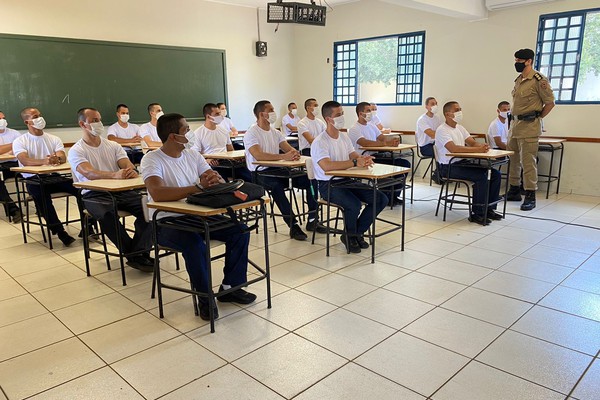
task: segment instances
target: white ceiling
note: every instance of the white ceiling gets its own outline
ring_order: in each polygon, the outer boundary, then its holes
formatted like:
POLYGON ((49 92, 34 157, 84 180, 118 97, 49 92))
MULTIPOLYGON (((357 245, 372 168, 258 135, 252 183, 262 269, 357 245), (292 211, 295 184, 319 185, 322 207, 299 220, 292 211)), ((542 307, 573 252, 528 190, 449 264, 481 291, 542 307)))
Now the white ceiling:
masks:
MULTIPOLYGON (((266 4, 270 2, 276 2, 276 0, 205 0, 211 2, 227 4, 249 7, 256 8, 266 8, 266 4)), ((326 6, 326 2, 331 6, 347 3, 351 3, 356 2, 361 0, 315 0, 315 4, 326 6)), ((310 3, 310 0, 292 0, 294 1, 304 3, 310 3)), ((291 0, 284 0, 289 1, 291 0)))

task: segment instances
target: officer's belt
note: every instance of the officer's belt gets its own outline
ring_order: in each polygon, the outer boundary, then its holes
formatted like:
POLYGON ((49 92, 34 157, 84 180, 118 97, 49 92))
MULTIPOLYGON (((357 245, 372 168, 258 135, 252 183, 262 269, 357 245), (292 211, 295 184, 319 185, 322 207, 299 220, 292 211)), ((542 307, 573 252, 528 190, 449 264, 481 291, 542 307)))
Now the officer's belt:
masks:
POLYGON ((539 111, 534 111, 529 113, 518 115, 515 117, 519 120, 526 121, 532 121, 539 117, 541 114, 541 112, 539 111))

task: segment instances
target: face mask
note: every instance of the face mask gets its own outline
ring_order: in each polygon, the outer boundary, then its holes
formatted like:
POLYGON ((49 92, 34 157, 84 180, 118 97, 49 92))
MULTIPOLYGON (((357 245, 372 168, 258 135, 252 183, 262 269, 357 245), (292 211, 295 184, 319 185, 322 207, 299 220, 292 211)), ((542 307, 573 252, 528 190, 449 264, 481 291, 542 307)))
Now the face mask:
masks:
POLYGON ((226 110, 221 110, 220 113, 222 117, 226 117, 227 115, 227 110, 225 109, 226 110))
POLYGON ((269 113, 268 114, 268 120, 270 124, 274 124, 276 121, 277 120, 277 116, 276 112, 271 112, 269 113))
POLYGON ((124 123, 127 123, 128 122, 130 117, 129 114, 121 114, 119 117, 120 121, 124 123))
POLYGON ((224 117, 220 115, 216 116, 210 116, 210 117, 215 124, 220 124, 224 119, 224 117))
POLYGON ((463 114, 462 111, 458 111, 454 113, 454 117, 452 119, 453 121, 457 123, 457 124, 461 122, 463 118, 463 114))
POLYGON ((157 120, 162 116, 164 115, 164 112, 162 111, 158 111, 160 112, 156 113, 155 117, 157 120))
POLYGON ((344 116, 343 115, 338 117, 333 118, 334 123, 334 127, 339 130, 340 129, 344 128, 345 124, 344 116))
POLYGON ((2 118, 1 120, 0 118, 0 129, 4 129, 6 128, 8 124, 6 120, 7 119, 2 118))
POLYGON ((518 73, 520 73, 524 71, 525 67, 525 63, 523 62, 515 62, 515 68, 518 73))
POLYGON ((175 140, 175 142, 181 145, 186 146, 188 143, 187 137, 186 135, 174 134, 175 140), (176 139, 177 136, 183 137, 185 138, 185 142, 181 142, 176 139))
POLYGON ((39 117, 31 120, 32 122, 33 127, 40 130, 44 129, 46 125, 46 122, 43 117, 39 117))
POLYGON ((314 107, 312 111, 311 111, 313 115, 314 117, 315 115, 315 117, 319 115, 319 109, 316 107, 314 107))
POLYGON ((102 123, 103 122, 94 122, 89 124, 91 129, 90 132, 93 136, 100 136, 104 134, 104 127, 102 123))
POLYGON ((371 111, 371 115, 373 118, 377 117, 378 114, 377 111, 371 111))
POLYGON ((368 122, 370 122, 372 120, 373 116, 373 112, 367 112, 369 113, 365 113, 364 119, 368 122))
POLYGON ((431 113, 436 114, 438 110, 438 105, 435 105, 431 107, 431 113))
POLYGON ((292 115, 296 116, 297 114, 297 109, 292 109, 291 111, 292 115))
POLYGON ((507 111, 502 111, 504 112, 500 112, 499 114, 501 117, 506 119, 507 118, 509 113, 511 112, 507 111))

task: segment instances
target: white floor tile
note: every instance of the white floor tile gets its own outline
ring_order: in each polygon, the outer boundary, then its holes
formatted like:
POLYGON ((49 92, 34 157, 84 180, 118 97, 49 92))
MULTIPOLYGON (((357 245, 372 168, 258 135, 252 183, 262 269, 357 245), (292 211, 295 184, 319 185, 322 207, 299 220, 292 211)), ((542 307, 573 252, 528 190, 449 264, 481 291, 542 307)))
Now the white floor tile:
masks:
POLYGON ((379 261, 393 265, 402 267, 411 270, 415 270, 440 258, 440 257, 425 253, 420 251, 412 250, 405 248, 405 251, 389 251, 376 258, 379 261))
POLYGON ((52 287, 77 280, 82 279, 86 277, 85 272, 70 263, 64 265, 28 274, 16 276, 15 280, 19 282, 24 288, 31 292, 34 292, 52 287))
POLYGON ((0 302, 0 326, 4 326, 31 318, 48 312, 32 295, 24 295, 1 301, 0 302))
POLYGON ((590 368, 585 374, 582 379, 577 386, 573 394, 574 397, 581 400, 592 400, 598 398, 598 394, 600 393, 600 359, 596 358, 594 362, 590 368))
POLYGON ((428 254, 435 255, 439 257, 443 257, 455 252, 464 247, 463 245, 442 240, 432 238, 428 237, 421 237, 406 244, 404 248, 426 253, 428 254))
POLYGON ((39 291, 34 293, 35 298, 51 311, 57 310, 66 307, 108 294, 113 292, 112 289, 92 277, 86 277, 86 278, 56 286, 51 288, 39 291))
POLYGON ((536 280, 512 274, 499 271, 495 271, 475 284, 474 287, 532 303, 536 303, 556 286, 549 283, 536 280))
POLYGON ((298 258, 297 260, 305 263, 314 266, 333 272, 348 266, 364 260, 364 256, 365 252, 358 255, 354 254, 348 254, 331 248, 329 257, 326 256, 326 249, 322 249, 315 252, 298 258))
POLYGON ((543 261, 568 267, 572 268, 576 268, 586 260, 590 256, 588 254, 541 245, 536 245, 520 255, 523 257, 543 261))
MULTIPOLYGON (((563 236, 559 231, 540 242, 541 245, 562 249, 588 254, 592 254, 600 248, 599 240, 590 240, 589 235, 586 237, 563 236)), ((587 233, 586 231, 581 233, 587 233)))
MULTIPOLYGON (((475 247, 472 244, 448 255, 447 258, 484 267, 492 269, 496 269, 508 262, 515 256, 487 249, 475 247)), ((493 248, 493 245, 490 245, 489 248, 493 248)))
POLYGON ((518 228, 512 224, 502 228, 490 234, 490 241, 492 241, 492 238, 499 237, 532 244, 536 244, 548 237, 550 233, 542 232, 534 230, 518 228))
POLYGON ((0 281, 0 301, 8 299, 27 294, 27 292, 18 282, 13 279, 7 279, 0 281))
POLYGON ((508 272, 514 274, 530 278, 555 284, 562 282, 567 276, 573 272, 573 269, 541 261, 524 258, 520 257, 516 257, 501 267, 500 271, 508 272))
POLYGON ((584 291, 589 292, 600 295, 600 274, 583 270, 577 270, 570 275, 561 285, 567 287, 584 291))
POLYGON ((435 305, 439 305, 463 290, 466 286, 424 274, 414 272, 399 279, 385 286, 386 289, 435 305))
POLYGON ((419 269, 418 272, 466 285, 471 285, 492 272, 490 269, 454 260, 448 258, 444 258, 435 261, 419 269))
POLYGON ((406 269, 382 262, 377 259, 372 264, 369 259, 346 267, 337 271, 337 274, 342 275, 376 286, 381 287, 411 272, 410 270, 406 269))
POLYGON ((486 237, 484 234, 472 232, 467 231, 450 227, 445 227, 429 234, 426 236, 433 238, 443 240, 460 244, 467 245, 472 243, 478 240, 486 237))
POLYGON ((341 306, 355 300, 376 289, 376 287, 338 274, 331 274, 296 288, 300 291, 318 298, 322 300, 336 305, 341 306))
POLYGON ((600 273, 600 255, 594 255, 584 262, 579 268, 580 270, 584 270, 593 272, 600 273))
POLYGON ((294 260, 289 262, 279 265, 271 270, 271 280, 292 288, 296 287, 328 274, 330 273, 323 269, 316 267, 294 260))
POLYGON ((592 293, 584 292, 579 290, 558 286, 543 299, 539 304, 544 306, 594 320, 596 321, 600 321, 600 296, 592 293))

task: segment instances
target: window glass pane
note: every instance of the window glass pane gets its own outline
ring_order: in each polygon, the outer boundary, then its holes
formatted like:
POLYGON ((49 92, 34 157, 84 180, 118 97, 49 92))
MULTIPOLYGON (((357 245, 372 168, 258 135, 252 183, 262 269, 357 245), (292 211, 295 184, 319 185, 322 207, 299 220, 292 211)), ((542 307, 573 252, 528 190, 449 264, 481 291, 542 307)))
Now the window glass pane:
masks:
POLYGON ((564 39, 566 38, 567 30, 566 28, 561 28, 556 30, 556 35, 555 37, 557 40, 564 39))
POLYGON ((541 74, 546 76, 550 75, 548 74, 549 68, 550 67, 545 66, 543 67, 541 67, 540 70, 541 74))
POLYGON ((560 93, 559 99, 565 101, 570 101, 572 96, 572 91, 570 90, 561 90, 560 93))
POLYGON ((562 64, 564 61, 564 55, 563 53, 553 54, 552 63, 553 65, 558 64, 562 64))
POLYGON ((556 23, 556 20, 554 19, 549 19, 545 21, 544 26, 546 28, 554 27, 556 23))
POLYGON ((554 29, 544 30, 544 38, 543 36, 544 41, 549 41, 553 40, 554 36, 554 32, 556 31, 552 30, 554 29))
POLYGON ((579 44, 579 40, 569 40, 568 43, 567 47, 567 51, 577 51, 578 49, 579 44))
POLYGON ((556 41, 554 45, 554 51, 557 52, 563 52, 565 47, 565 41, 556 41))
POLYGON ((560 78, 554 78, 550 80, 551 87, 554 88, 559 88, 560 84, 560 78))
POLYGON ((562 17, 564 18, 559 18, 558 21, 557 25, 560 27, 562 26, 566 26, 568 23, 569 18, 567 17, 562 17))
POLYGON ((575 74, 575 67, 574 65, 565 66, 565 67, 563 72, 564 76, 574 76, 575 74))
POLYGON ((575 17, 571 17, 570 25, 580 25, 582 21, 582 17, 580 16, 573 16, 575 17))
POLYGON ((550 55, 542 55, 540 63, 542 65, 549 65, 550 61, 550 55))
POLYGON ((562 89, 571 89, 573 88, 574 78, 564 78, 562 82, 562 89))
POLYGON ((569 64, 573 64, 577 62, 577 53, 573 52, 566 54, 565 63, 569 64))
POLYGON ((580 36, 581 28, 582 27, 576 26, 575 27, 571 27, 569 30, 569 37, 570 39, 577 38, 580 36))
POLYGON ((547 42, 543 42, 542 48, 542 52, 545 53, 549 53, 551 51, 552 47, 552 42, 548 41, 547 42))
POLYGON ((579 63, 579 69, 576 94, 576 101, 600 101, 600 12, 587 13, 585 21, 585 30, 583 33, 583 41, 581 55, 579 63))

